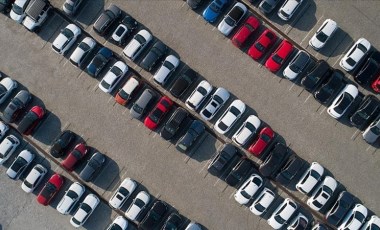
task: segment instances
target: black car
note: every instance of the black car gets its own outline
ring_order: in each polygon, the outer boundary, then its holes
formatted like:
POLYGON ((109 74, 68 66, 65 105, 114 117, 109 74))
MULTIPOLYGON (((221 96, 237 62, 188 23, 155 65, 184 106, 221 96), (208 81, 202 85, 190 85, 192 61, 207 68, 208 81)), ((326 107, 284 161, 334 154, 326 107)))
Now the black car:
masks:
POLYGON ((139 225, 139 229, 148 230, 154 229, 162 220, 168 209, 168 207, 166 203, 162 201, 159 200, 155 202, 152 207, 149 211, 145 216, 143 220, 141 221, 139 225))
POLYGON ((68 130, 66 130, 62 132, 58 138, 54 140, 50 153, 52 156, 56 158, 61 157, 64 155, 66 150, 69 149, 69 148, 75 139, 75 134, 72 132, 68 130))
POLYGON ((198 120, 194 120, 191 124, 187 131, 185 135, 181 138, 180 139, 176 145, 177 150, 184 152, 188 151, 189 149, 197 139, 200 136, 205 132, 205 128, 204 124, 200 121, 198 120))
POLYGON ((266 158, 259 168, 260 173, 265 177, 274 176, 278 170, 282 165, 285 161, 288 155, 288 147, 281 143, 277 143, 270 153, 266 158))
POLYGON ((346 84, 344 80, 344 74, 342 71, 338 70, 334 70, 334 71, 327 81, 327 82, 323 83, 319 89, 315 91, 314 96, 315 99, 319 102, 323 104, 329 104, 329 101, 330 103, 332 99, 334 99, 337 94, 341 91, 346 84))
POLYGON ((361 103, 359 107, 353 114, 350 118, 350 123, 359 129, 362 130, 365 128, 376 118, 380 111, 380 106, 379 101, 375 96, 371 95, 367 95, 361 103))
POLYGON ((323 60, 319 60, 315 65, 307 74, 301 81, 301 83, 303 86, 307 91, 312 92, 331 74, 332 70, 327 62, 323 60))
POLYGON ((235 156, 241 156, 238 152, 238 150, 234 145, 230 144, 225 144, 223 148, 212 160, 208 167, 208 171, 212 174, 214 175, 218 175, 222 173, 224 171, 235 156))
POLYGON ((181 96, 197 78, 197 74, 194 70, 190 69, 187 69, 175 82, 172 87, 171 86, 170 92, 173 96, 177 98, 181 97, 181 96))
POLYGON ((259 6, 259 9, 262 13, 267 14, 271 13, 281 1, 282 0, 262 0, 259 6))
POLYGON ((24 110, 27 105, 31 102, 32 96, 27 90, 21 90, 10 102, 5 109, 3 113, 3 120, 6 122, 10 123, 16 121, 18 117, 24 110))
POLYGON ((296 175, 303 165, 304 161, 301 160, 298 156, 294 155, 292 155, 287 162, 281 169, 280 171, 276 177, 276 181, 277 181, 283 185, 288 185, 291 181, 296 175))
POLYGON ((151 71, 152 69, 163 56, 167 54, 168 50, 168 48, 163 42, 159 41, 157 41, 149 51, 148 53, 141 62, 140 65, 143 69, 147 71, 151 71))
POLYGON ((338 198, 333 206, 328 212, 325 217, 328 223, 330 224, 338 227, 341 222, 351 208, 355 205, 357 201, 355 197, 350 193, 346 191, 342 191, 344 192, 341 192, 338 198))
POLYGON ((179 229, 179 228, 182 223, 182 218, 176 213, 171 213, 167 219, 166 220, 161 229, 162 230, 175 230, 179 229))
POLYGON ((197 7, 201 6, 204 1, 205 0, 187 0, 187 3, 191 9, 194 9, 192 10, 199 8, 197 7))
POLYGON ((101 71, 105 66, 111 59, 113 55, 113 52, 109 49, 105 47, 102 47, 87 66, 87 72, 90 76, 95 77, 97 77, 101 71))
POLYGON ((188 113, 185 109, 178 107, 173 114, 166 123, 164 127, 161 129, 160 136, 166 140, 170 140, 176 134, 184 120, 188 117, 188 113))
POLYGON ((371 81, 372 81, 379 71, 380 65, 376 60, 370 57, 369 57, 365 64, 363 66, 358 73, 354 76, 354 80, 360 84, 362 85, 366 85, 371 81))
POLYGON ((7 13, 11 10, 12 4, 15 0, 0 0, 0 12, 7 13))
POLYGON ((253 166, 251 161, 245 157, 243 157, 234 167, 225 179, 226 183, 230 185, 230 186, 234 186, 238 184, 247 174, 252 168, 253 166))
POLYGON ((93 155, 88 161, 86 165, 82 170, 79 175, 81 179, 87 182, 91 181, 94 177, 100 170, 104 164, 106 160, 106 158, 104 154, 97 152, 93 154, 93 155))
POLYGON ((121 14, 121 10, 115 5, 111 4, 98 18, 95 22, 93 26, 95 32, 101 35, 104 35, 113 23, 120 18, 121 14))

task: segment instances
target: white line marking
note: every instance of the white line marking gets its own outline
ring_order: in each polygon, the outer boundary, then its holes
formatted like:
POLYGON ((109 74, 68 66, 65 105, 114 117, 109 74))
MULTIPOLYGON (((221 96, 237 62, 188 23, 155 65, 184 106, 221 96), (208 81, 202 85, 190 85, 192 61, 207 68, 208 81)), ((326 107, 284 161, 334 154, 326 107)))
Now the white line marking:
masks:
POLYGON ((351 140, 354 140, 356 136, 359 131, 360 130, 356 130, 352 136, 351 135, 351 140))
POLYGON ((293 83, 289 89, 289 92, 295 85, 294 81, 293 83))
POLYGON ((111 100, 113 100, 113 97, 111 95, 107 102, 107 104, 110 103, 111 100))
POLYGON ((332 66, 332 67, 336 67, 334 66, 338 63, 337 62, 341 60, 341 59, 345 54, 346 53, 342 53, 339 57, 334 63, 332 66))
POLYGON ((307 101, 311 96, 311 94, 309 94, 309 95, 306 99, 305 98, 304 105, 307 101))
POLYGON ((325 111, 326 107, 323 107, 322 112, 321 110, 320 114, 321 116, 324 111, 325 111))

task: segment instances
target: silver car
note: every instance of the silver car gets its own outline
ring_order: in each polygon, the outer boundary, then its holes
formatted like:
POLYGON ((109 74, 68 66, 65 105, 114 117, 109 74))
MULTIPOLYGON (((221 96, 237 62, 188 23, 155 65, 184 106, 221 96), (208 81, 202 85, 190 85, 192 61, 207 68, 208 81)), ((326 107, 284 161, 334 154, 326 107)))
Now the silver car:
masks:
POLYGON ((141 95, 136 101, 133 105, 130 111, 131 116, 134 118, 139 119, 144 113, 149 104, 152 100, 154 100, 156 94, 150 89, 145 89, 143 93, 141 95))
POLYGON ((378 139, 380 135, 380 114, 365 130, 362 134, 363 139, 368 143, 370 144, 374 144, 378 139))
POLYGON ((70 57, 70 62, 74 65, 80 67, 83 63, 89 56, 93 50, 96 44, 95 40, 90 37, 86 37, 81 41, 70 57))

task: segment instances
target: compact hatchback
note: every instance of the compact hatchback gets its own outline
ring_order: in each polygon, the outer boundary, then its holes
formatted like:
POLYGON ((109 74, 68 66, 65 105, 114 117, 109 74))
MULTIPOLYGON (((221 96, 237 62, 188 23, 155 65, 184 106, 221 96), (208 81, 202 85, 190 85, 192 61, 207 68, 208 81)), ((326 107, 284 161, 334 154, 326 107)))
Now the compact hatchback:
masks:
POLYGON ((232 169, 229 173, 224 180, 231 186, 235 186, 236 185, 250 172, 253 167, 252 161, 247 158, 243 156, 240 160, 232 169))
POLYGON ((325 178, 315 191, 313 193, 311 197, 307 200, 307 204, 314 210, 319 211, 327 202, 332 196, 338 184, 336 180, 330 176, 326 176, 325 178))
POLYGON ((198 120, 194 120, 190 125, 190 126, 184 136, 182 136, 179 140, 176 145, 176 149, 180 151, 181 152, 185 152, 189 150, 194 144, 198 138, 199 137, 205 132, 205 128, 204 124, 200 121, 198 120))
POLYGON ((232 8, 225 16, 223 20, 219 23, 218 28, 218 29, 223 35, 228 36, 237 25, 247 12, 247 9, 245 5, 239 2, 237 2, 232 8))
POLYGON ((91 215, 100 202, 99 198, 96 195, 92 194, 88 194, 83 201, 79 206, 75 213, 70 220, 71 225, 77 228, 83 225, 91 215))
POLYGON ((138 99, 135 102, 132 107, 130 111, 131 116, 136 119, 137 119, 141 118, 144 114, 148 106, 156 97, 156 93, 150 89, 145 89, 138 99))
POLYGON ((125 178, 119 186, 112 196, 109 201, 109 205, 114 209, 120 209, 126 201, 134 191, 137 186, 137 183, 133 180, 130 178, 125 178))
POLYGON ((283 72, 283 76, 290 80, 293 80, 297 78, 299 74, 303 72, 307 66, 310 61, 310 55, 304 51, 302 50, 300 50, 296 55, 290 62, 283 72))
POLYGON ((258 136, 255 141, 251 144, 248 150, 251 153, 257 157, 261 156, 261 155, 267 147, 272 140, 274 139, 275 135, 275 134, 272 129, 268 126, 267 126, 263 128, 262 128, 258 136))
POLYGON ((145 119, 144 121, 144 125, 148 128, 152 130, 155 130, 158 126, 161 121, 170 110, 173 104, 173 101, 167 96, 163 96, 152 110, 145 119))
POLYGON ((219 110, 225 103, 229 98, 230 97, 230 93, 225 89, 221 87, 219 87, 211 96, 211 97, 204 107, 200 112, 201 117, 205 120, 211 120, 219 110))
POLYGON ((323 60, 318 60, 320 61, 317 61, 313 68, 309 70, 304 78, 302 78, 301 83, 302 85, 307 91, 312 92, 320 85, 330 76, 332 72, 331 68, 327 62, 323 60))
POLYGON ((111 36, 111 41, 112 41, 119 45, 124 45, 126 41, 126 40, 131 34, 138 26, 138 22, 131 16, 130 15, 126 15, 121 21, 117 28, 114 31, 111 36))
POLYGON ((120 9, 115 5, 111 4, 107 9, 102 12, 95 22, 93 26, 94 31, 99 34, 104 36, 113 23, 119 19, 122 13, 120 9))
POLYGON ((65 168, 66 170, 71 171, 73 170, 78 161, 79 161, 87 154, 88 150, 88 149, 85 143, 78 143, 74 148, 61 163, 61 166, 65 168))
POLYGON ((168 51, 168 47, 162 42, 161 41, 157 41, 149 51, 140 63, 140 66, 147 71, 151 71, 153 68, 163 56, 165 56, 168 51))
POLYGON ((138 32, 123 50, 123 55, 129 59, 133 61, 136 59, 147 46, 149 44, 153 37, 151 33, 146 30, 143 29, 138 32))
POLYGON ((295 212, 297 208, 297 204, 292 200, 290 198, 286 198, 283 202, 283 203, 279 205, 268 220, 267 223, 274 229, 280 229, 291 217, 295 212))
POLYGON ((56 158, 61 157, 66 153, 66 151, 71 145, 75 139, 75 134, 69 130, 64 130, 53 142, 52 147, 50 150, 50 154, 54 157, 56 158))
POLYGON ((195 81, 198 77, 197 73, 193 70, 191 69, 187 69, 182 73, 178 79, 177 79, 169 90, 172 95, 177 98, 180 98, 195 81))
POLYGON ((30 109, 30 110, 22 119, 19 124, 17 128, 19 132, 25 135, 31 135, 42 120, 45 114, 45 110, 40 106, 35 106, 30 109))
POLYGON ((70 48, 74 43, 81 33, 81 29, 77 26, 74 24, 69 24, 69 25, 65 27, 52 43, 52 49, 59 54, 65 55, 65 54, 70 48))
POLYGON ((316 32, 311 39, 310 38, 309 44, 313 49, 318 50, 324 47, 324 46, 327 42, 334 34, 338 27, 336 22, 331 19, 326 19, 321 26, 316 32))
POLYGON ((115 96, 115 98, 116 102, 124 106, 130 101, 138 89, 140 85, 140 83, 138 79, 134 77, 132 77, 128 79, 128 80, 124 85, 122 88, 121 87, 115 96))
POLYGON ((0 144, 0 165, 5 164, 3 163, 9 159, 9 158, 14 152, 20 143, 19 139, 13 135, 8 135, 0 144))
POLYGON ((10 102, 4 110, 3 113, 3 117, 2 117, 4 121, 10 123, 16 121, 21 113, 23 112, 27 105, 31 102, 32 98, 32 95, 26 90, 22 90, 17 93, 17 94, 10 102))
POLYGON ((249 208, 252 213, 259 216, 260 215, 267 211, 267 210, 275 199, 275 195, 273 191, 272 191, 268 188, 264 188, 263 190, 254 201, 250 207, 251 208, 249 208))
POLYGON ((157 83, 164 86, 167 81, 178 66, 180 62, 179 58, 173 55, 168 55, 162 63, 161 67, 157 70, 153 77, 153 80, 157 83))
POLYGON ((9 178, 16 180, 20 178, 20 177, 28 166, 30 165, 33 160, 35 156, 31 151, 27 150, 24 150, 20 152, 20 153, 13 162, 6 172, 9 178))
POLYGON ((86 69, 88 74, 93 77, 97 77, 105 66, 111 59, 113 55, 113 52, 109 49, 105 47, 102 47, 93 58, 87 66, 87 68, 86 69))
POLYGON ((267 60, 265 63, 265 67, 272 72, 277 72, 281 67, 284 63, 288 57, 289 57, 293 50, 293 45, 289 42, 287 40, 283 40, 276 49, 267 60))
POLYGON ((121 61, 117 61, 109 70, 103 78, 98 85, 101 90, 106 93, 111 93, 113 90, 125 75, 128 71, 128 67, 125 63, 121 61))
POLYGON ((288 157, 288 150, 287 146, 281 143, 276 143, 276 144, 270 153, 260 165, 259 170, 262 175, 266 177, 275 177, 277 172, 285 162, 288 157))
POLYGON ((322 82, 322 84, 314 93, 314 98, 319 102, 323 104, 328 105, 337 93, 338 93, 342 90, 346 83, 344 79, 344 75, 342 71, 335 69, 328 79, 327 80, 327 81, 322 82))
POLYGON ((319 163, 315 162, 313 162, 306 172, 305 172, 296 185, 297 190, 306 195, 310 194, 319 181, 321 180, 324 173, 324 169, 319 163))
POLYGON ((379 114, 380 110, 380 101, 373 95, 367 95, 360 104, 358 109, 351 115, 350 119, 350 123, 354 126, 360 130, 364 130, 379 114))
POLYGON ((223 134, 227 133, 236 122, 242 115, 246 109, 246 105, 240 100, 236 99, 230 105, 224 113, 218 120, 215 124, 214 128, 218 133, 223 134))
POLYGON ((344 192, 341 192, 335 203, 332 207, 327 213, 325 217, 328 223, 329 223, 337 227, 341 222, 346 215, 353 207, 356 203, 356 198, 350 193, 346 191, 342 191, 344 192))
POLYGON ((235 193, 234 196, 235 200, 240 204, 244 205, 248 203, 263 184, 263 180, 260 176, 256 174, 252 174, 242 185, 235 193))
POLYGON ((287 21, 291 19, 291 18, 295 13, 301 4, 302 4, 303 0, 286 0, 281 7, 278 12, 278 15, 282 20, 287 21))
POLYGON ((371 47, 371 45, 369 41, 364 38, 360 38, 349 50, 344 56, 339 63, 342 68, 347 71, 352 71, 366 54, 367 54, 371 47))
POLYGON ((209 172, 214 175, 220 175, 227 167, 235 157, 239 157, 241 156, 237 149, 234 145, 230 144, 225 144, 220 152, 216 154, 209 164, 208 169, 209 172))
POLYGON ((261 123, 260 119, 256 116, 251 114, 236 132, 233 136, 232 139, 235 143, 241 146, 243 146, 255 135, 261 124, 261 123))
POLYGON ((160 134, 160 135, 163 139, 168 140, 172 139, 175 135, 180 129, 182 127, 185 120, 188 116, 189 115, 187 111, 184 109, 180 107, 178 107, 174 112, 170 118, 168 120, 163 128, 161 129, 160 134))
POLYGON ((85 181, 88 182, 94 179, 94 178, 100 171, 105 164, 106 160, 106 156, 103 154, 99 152, 95 152, 87 162, 85 166, 81 171, 79 175, 80 178, 85 181))

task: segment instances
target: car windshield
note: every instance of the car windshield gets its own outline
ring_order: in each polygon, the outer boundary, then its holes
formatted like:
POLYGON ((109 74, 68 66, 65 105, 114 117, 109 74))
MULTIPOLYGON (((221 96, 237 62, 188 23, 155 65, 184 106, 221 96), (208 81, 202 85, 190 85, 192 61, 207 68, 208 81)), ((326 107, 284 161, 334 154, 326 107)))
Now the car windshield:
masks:
POLYGON ((260 212, 263 212, 265 210, 265 206, 264 208, 260 203, 256 203, 254 207, 260 212))
POLYGON ((365 218, 365 216, 361 213, 357 211, 356 213, 355 211, 354 217, 361 222, 363 222, 365 218))
POLYGON ((250 123, 246 123, 246 128, 252 132, 255 132, 256 130, 255 126, 254 125, 250 123))
POLYGON ((243 191, 245 190, 241 191, 241 195, 247 199, 250 199, 251 198, 249 194, 245 191, 243 191))
POLYGON ((224 102, 222 98, 217 95, 214 95, 213 99, 220 104, 222 104, 224 102))
POLYGON ((77 150, 73 150, 72 154, 77 160, 78 158, 78 160, 82 158, 82 154, 77 150))
POLYGON ((125 31, 125 27, 120 26, 120 28, 119 26, 115 33, 116 35, 120 37, 125 31))
POLYGON ((321 208, 323 205, 319 202, 316 200, 315 200, 311 203, 315 204, 313 205, 317 207, 317 208, 321 208))
POLYGON ((70 29, 66 28, 64 30, 63 28, 62 34, 68 39, 72 38, 74 35, 72 31, 70 29))
POLYGON ((204 96, 207 94, 206 88, 205 90, 203 87, 199 87, 197 91, 204 96))
POLYGON ((256 49, 260 51, 261 52, 262 52, 266 49, 265 48, 261 43, 258 42, 256 43, 255 44, 256 49))
POLYGON ((280 64, 284 61, 283 60, 279 55, 275 54, 274 56, 273 54, 272 60, 278 64, 280 64))
POLYGON ((73 9, 73 5, 70 4, 65 2, 64 5, 64 7, 70 11, 74 10, 73 9))
POLYGON ((205 109, 205 111, 204 109, 202 113, 205 117, 209 118, 212 114, 209 110, 205 109))
POLYGON ((296 73, 300 73, 301 72, 301 68, 298 66, 294 64, 292 65, 289 66, 289 67, 292 71, 296 73))
POLYGON ((355 61, 350 57, 346 59, 346 61, 350 66, 354 66, 356 63, 356 61, 355 61))
POLYGON ((89 50, 90 48, 90 46, 84 42, 82 42, 79 44, 79 48, 85 51, 89 50))
POLYGON ((174 69, 174 65, 168 61, 165 61, 163 64, 163 66, 170 70, 173 69, 174 69))
POLYGON ((23 8, 22 8, 18 5, 17 4, 13 4, 12 10, 18 15, 22 15, 23 13, 23 8))
POLYGON ((370 129, 375 135, 380 135, 380 128, 376 126, 375 126, 370 129))
POLYGON ((281 9, 281 14, 287 18, 289 18, 289 14, 282 10, 281 9))
POLYGON ((110 88, 110 84, 109 84, 104 80, 102 80, 101 84, 105 89, 109 89, 110 88))
POLYGON ((20 157, 18 157, 16 161, 13 164, 11 168, 16 172, 17 172, 24 167, 27 163, 28 162, 24 159, 20 157))
POLYGON ((142 109, 139 105, 135 104, 134 103, 133 109, 134 111, 140 114, 143 112, 143 107, 142 109))
POLYGON ((121 75, 123 72, 119 67, 115 66, 113 66, 110 71, 111 72, 115 74, 117 76, 121 76, 121 75))
POLYGON ((271 137, 266 134, 263 134, 261 138, 264 142, 268 143, 271 139, 271 137))
POLYGON ((87 213, 90 213, 92 209, 91 208, 88 204, 84 203, 82 203, 80 207, 81 209, 87 213))
POLYGON ((97 67, 99 67, 103 65, 103 62, 104 64, 107 60, 103 55, 99 54, 98 55, 97 54, 93 60, 93 64, 97 67))
POLYGON ((262 8, 266 10, 267 11, 271 10, 272 6, 266 2, 263 2, 262 4, 262 8))
POLYGON ((322 43, 326 41, 328 37, 326 34, 321 31, 321 32, 317 34, 316 38, 321 42, 322 42, 322 43))
POLYGON ((220 122, 218 126, 221 130, 225 130, 229 127, 227 125, 222 122, 220 122))
POLYGON ((281 217, 280 215, 275 215, 274 219, 280 224, 284 224, 285 222, 286 221, 282 218, 281 217))
POLYGON ((67 192, 67 196, 73 199, 74 200, 78 197, 77 193, 73 192, 75 191, 70 190, 67 192))
POLYGON ((231 26, 231 27, 235 25, 235 21, 230 17, 226 17, 228 18, 225 18, 225 23, 230 26, 231 26))
POLYGON ((312 170, 310 172, 310 176, 311 176, 317 180, 319 180, 320 176, 316 171, 312 170))
POLYGON ((139 34, 138 33, 135 37, 136 40, 141 44, 142 44, 146 42, 145 38, 139 34))
POLYGON ((33 184, 32 184, 26 180, 23 181, 25 182, 23 182, 26 187, 31 188, 33 187, 33 184))
POLYGON ((364 53, 368 52, 367 51, 367 50, 365 46, 361 44, 358 44, 358 47, 356 47, 364 53))
POLYGON ((52 183, 48 182, 43 190, 42 189, 41 195, 46 198, 47 198, 51 197, 56 190, 56 188, 52 183))
POLYGON ((353 100, 354 99, 350 94, 346 93, 344 93, 343 96, 342 100, 340 102, 336 108, 335 106, 335 111, 339 113, 340 114, 342 114, 344 111, 350 104, 353 100))
POLYGON ((109 229, 110 230, 123 230, 120 226, 116 224, 112 224, 109 229))
POLYGON ((138 199, 136 199, 135 204, 137 206, 140 208, 142 208, 145 204, 142 200, 138 199))
POLYGON ((238 116, 240 113, 240 111, 235 107, 231 107, 230 111, 233 115, 238 116))
POLYGON ((210 9, 215 12, 219 12, 220 9, 219 5, 220 7, 221 3, 219 0, 216 0, 216 4, 214 1, 210 6, 210 9))
POLYGON ((125 100, 127 100, 128 99, 130 95, 127 93, 122 89, 119 91, 119 96, 125 100))
POLYGON ((156 123, 158 122, 160 118, 163 114, 163 113, 160 109, 156 109, 156 110, 152 112, 150 116, 149 116, 152 121, 156 123))
POLYGON ((129 195, 129 191, 123 187, 120 187, 119 192, 121 194, 125 197, 127 197, 129 195))

